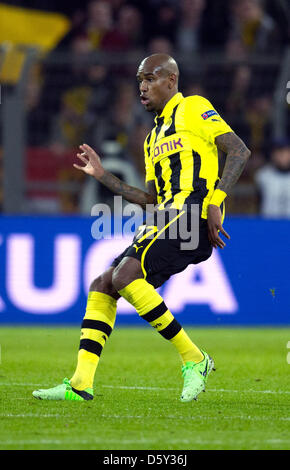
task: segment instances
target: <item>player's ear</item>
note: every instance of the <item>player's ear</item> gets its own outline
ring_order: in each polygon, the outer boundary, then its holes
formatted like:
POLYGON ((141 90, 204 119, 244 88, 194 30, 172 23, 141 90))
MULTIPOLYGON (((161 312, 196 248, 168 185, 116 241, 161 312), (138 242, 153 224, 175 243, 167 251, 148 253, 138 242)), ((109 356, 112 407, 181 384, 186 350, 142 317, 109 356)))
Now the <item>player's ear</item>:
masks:
POLYGON ((174 74, 170 74, 169 77, 168 88, 171 89, 177 84, 177 76, 174 74))

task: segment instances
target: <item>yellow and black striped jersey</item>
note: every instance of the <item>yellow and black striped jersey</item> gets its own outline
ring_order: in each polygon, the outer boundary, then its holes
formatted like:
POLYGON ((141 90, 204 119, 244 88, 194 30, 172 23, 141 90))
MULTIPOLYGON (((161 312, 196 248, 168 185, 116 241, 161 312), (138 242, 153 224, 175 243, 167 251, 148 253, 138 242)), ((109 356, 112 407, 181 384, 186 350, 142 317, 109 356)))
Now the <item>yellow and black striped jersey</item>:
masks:
POLYGON ((198 95, 183 97, 182 93, 177 93, 167 103, 160 116, 155 117, 155 126, 145 140, 144 144, 146 175, 146 182, 154 180, 156 185, 157 199, 160 210, 170 207, 180 210, 184 204, 201 204, 201 216, 207 219, 207 207, 212 196, 218 177, 218 152, 214 139, 219 135, 233 131, 217 112, 208 100, 198 95))

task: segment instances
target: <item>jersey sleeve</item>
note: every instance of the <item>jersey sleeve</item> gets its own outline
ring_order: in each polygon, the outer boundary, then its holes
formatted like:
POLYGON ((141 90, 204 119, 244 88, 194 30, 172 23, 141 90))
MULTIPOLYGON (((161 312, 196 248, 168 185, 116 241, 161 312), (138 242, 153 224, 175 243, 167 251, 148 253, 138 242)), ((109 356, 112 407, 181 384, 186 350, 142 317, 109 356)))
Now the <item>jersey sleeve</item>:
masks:
POLYGON ((213 106, 210 101, 205 98, 196 95, 196 96, 187 97, 185 107, 185 115, 186 127, 188 128, 196 134, 200 135, 203 139, 214 143, 217 136, 230 132, 234 132, 231 128, 222 118, 213 106))
POLYGON ((152 163, 152 161, 150 157, 148 148, 149 148, 147 141, 148 138, 145 139, 144 145, 145 165, 145 181, 146 183, 151 180, 154 180, 155 176, 154 167, 152 163))

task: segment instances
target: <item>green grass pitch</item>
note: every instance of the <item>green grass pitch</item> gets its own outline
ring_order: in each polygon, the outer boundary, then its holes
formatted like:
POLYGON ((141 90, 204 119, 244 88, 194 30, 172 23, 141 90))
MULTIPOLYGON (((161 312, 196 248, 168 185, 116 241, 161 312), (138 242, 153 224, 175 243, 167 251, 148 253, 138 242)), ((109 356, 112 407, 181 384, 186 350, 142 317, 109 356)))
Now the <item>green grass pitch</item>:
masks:
POLYGON ((31 394, 34 389, 57 385, 65 377, 70 378, 74 370, 79 340, 79 328, 4 327, 0 329, 2 360, 0 368, 0 449, 62 449, 149 450, 228 449, 290 449, 290 393, 289 382, 290 366, 287 362, 287 344, 290 339, 290 328, 256 328, 186 328, 193 340, 215 358, 217 371, 212 373, 207 384, 207 392, 200 395, 198 401, 184 404, 179 401, 182 383, 179 359, 173 347, 149 327, 137 329, 129 328, 116 328, 103 352, 95 380, 95 399, 91 402, 47 402, 34 399, 31 394))

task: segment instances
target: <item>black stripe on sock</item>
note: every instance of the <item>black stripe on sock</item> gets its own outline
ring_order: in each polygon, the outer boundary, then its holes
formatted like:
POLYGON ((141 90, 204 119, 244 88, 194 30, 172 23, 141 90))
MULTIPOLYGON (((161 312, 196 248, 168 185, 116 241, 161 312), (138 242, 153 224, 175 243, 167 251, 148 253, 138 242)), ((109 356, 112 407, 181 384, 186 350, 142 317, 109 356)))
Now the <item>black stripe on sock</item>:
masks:
POLYGON ((79 349, 83 349, 87 351, 97 355, 98 356, 100 356, 103 348, 103 346, 99 343, 95 341, 88 339, 81 339, 79 349))
POLYGON ((182 328, 178 321, 175 318, 167 327, 160 331, 159 332, 165 339, 169 340, 176 336, 182 328))
POLYGON ((148 322, 150 323, 157 319, 167 311, 168 309, 164 302, 163 300, 163 302, 141 317, 142 318, 148 322))
POLYGON ((112 328, 106 323, 102 321, 96 320, 84 319, 82 323, 81 328, 86 328, 91 329, 98 330, 104 333, 109 337, 112 331, 112 328))

